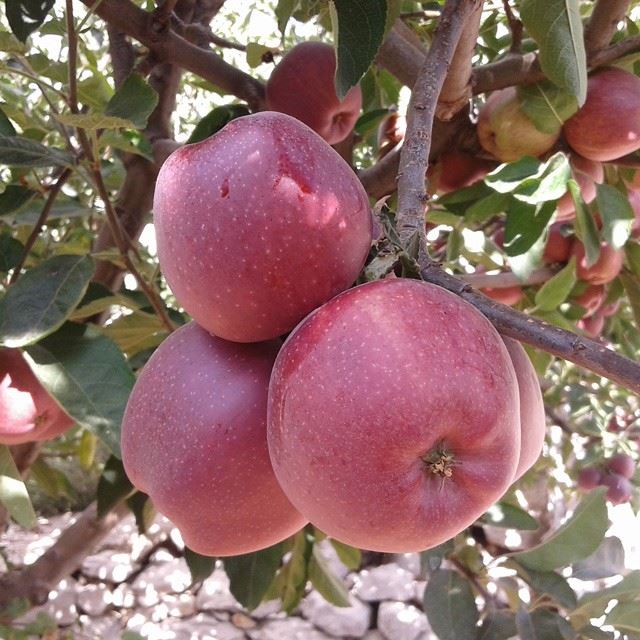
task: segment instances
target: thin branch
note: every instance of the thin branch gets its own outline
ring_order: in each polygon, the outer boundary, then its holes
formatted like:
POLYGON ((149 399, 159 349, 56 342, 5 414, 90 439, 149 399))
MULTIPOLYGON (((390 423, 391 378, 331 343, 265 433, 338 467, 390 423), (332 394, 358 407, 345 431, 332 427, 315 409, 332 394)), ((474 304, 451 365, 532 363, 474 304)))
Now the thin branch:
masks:
POLYGON ((158 26, 166 28, 177 3, 179 0, 163 0, 161 4, 153 11, 153 18, 158 26))
POLYGON ((527 286, 545 283, 556 274, 558 270, 546 267, 534 271, 525 281, 519 279, 511 271, 494 274, 479 273, 459 275, 455 277, 476 288, 507 288, 515 286, 527 286))
POLYGON ((396 217, 397 226, 401 241, 406 245, 417 231, 423 246, 425 206, 428 198, 425 189, 425 178, 431 143, 432 131, 437 101, 449 67, 467 19, 477 8, 478 0, 446 0, 440 21, 433 40, 413 90, 407 113, 407 128, 404 145, 401 152, 398 185, 398 209, 396 217))
POLYGON ((595 341, 572 333, 491 300, 454 276, 447 273, 436 264, 429 262, 421 271, 422 279, 442 287, 456 294, 480 310, 494 325, 500 333, 574 363, 623 386, 636 393, 640 393, 640 364, 618 354, 595 341))
POLYGON ((66 10, 65 14, 68 40, 68 62, 67 60, 69 89, 68 102, 70 109, 74 114, 78 112, 77 97, 77 37, 74 23, 73 6, 73 0, 66 0, 66 10))
POLYGON ((436 115, 439 120, 449 120, 460 110, 467 106, 472 95, 470 81, 472 70, 472 59, 477 43, 484 0, 480 0, 469 17, 465 21, 461 35, 439 96, 436 115))
POLYGON ((189 41, 199 46, 203 46, 208 43, 213 44, 222 48, 234 49, 242 52, 246 51, 246 46, 226 39, 212 33, 211 29, 204 25, 195 23, 191 23, 187 24, 174 15, 172 22, 174 31, 189 41))
POLYGON ((511 34, 511 38, 510 53, 521 53, 523 30, 523 23, 514 14, 511 8, 509 0, 503 0, 503 5, 508 24, 511 34))
POLYGON ((441 13, 440 11, 432 10, 424 10, 422 11, 405 12, 401 13, 399 17, 404 20, 409 19, 422 19, 427 20, 436 19, 440 17, 441 13))
POLYGON ((629 54, 640 52, 640 36, 634 36, 625 39, 620 42, 598 51, 594 52, 588 59, 590 67, 595 68, 600 66, 604 66, 620 58, 629 54))
POLYGON ((30 252, 48 218, 56 199, 64 185, 72 173, 71 169, 66 168, 60 175, 51 188, 42 210, 34 227, 25 243, 22 255, 18 263, 15 267, 8 284, 14 284, 18 279, 30 252))
POLYGON ((627 13, 630 4, 630 0, 597 0, 584 32, 584 41, 587 55, 592 52, 598 51, 609 45, 616 31, 618 23, 623 20, 627 13))
MULTIPOLYGON (((198 47, 170 29, 158 31, 154 27, 153 15, 141 9, 128 0, 103 0, 95 9, 96 14, 119 30, 136 39, 147 47, 156 60, 170 62, 211 82, 227 93, 246 101, 253 110, 260 110, 264 104, 264 85, 259 81, 224 61, 221 57, 212 51, 198 47)), ((87 6, 93 6, 93 0, 80 0, 87 6)))

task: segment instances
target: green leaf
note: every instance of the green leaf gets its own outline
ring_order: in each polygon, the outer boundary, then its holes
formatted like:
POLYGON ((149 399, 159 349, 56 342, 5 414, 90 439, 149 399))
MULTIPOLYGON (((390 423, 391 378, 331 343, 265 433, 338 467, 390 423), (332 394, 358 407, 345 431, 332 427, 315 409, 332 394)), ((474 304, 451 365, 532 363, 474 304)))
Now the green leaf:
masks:
POLYGON ((330 539, 330 542, 342 563, 348 568, 353 571, 357 570, 360 566, 362 559, 362 555, 360 549, 353 547, 334 539, 330 539))
POLYGON ((515 162, 501 165, 487 175, 484 179, 485 184, 498 193, 510 193, 516 190, 525 179, 536 175, 540 172, 541 163, 539 160, 530 156, 525 156, 515 162))
POLYGON ((590 640, 614 640, 614 636, 613 633, 606 632, 601 630, 601 629, 590 624, 589 624, 579 629, 579 633, 581 638, 586 638, 590 640))
POLYGON ((619 538, 611 536, 604 539, 596 551, 585 559, 573 565, 572 572, 572 577, 582 580, 592 581, 624 573, 625 569, 625 558, 624 549, 619 538))
POLYGON ((576 635, 570 624, 562 617, 553 611, 546 609, 538 609, 530 613, 521 608, 516 615, 516 622, 519 640, 572 640, 576 638, 576 635))
POLYGON ((46 18, 50 10, 53 6, 55 0, 5 0, 5 10, 8 22, 13 32, 20 41, 25 42, 27 38, 31 33, 39 28, 46 18))
POLYGON ((587 624, 590 618, 598 617, 604 614, 606 608, 611 600, 615 599, 621 602, 626 602, 632 600, 636 600, 640 595, 640 571, 633 571, 612 587, 602 589, 586 594, 580 599, 578 608, 571 613, 571 618, 576 625, 582 620, 582 624, 587 624))
POLYGON ((268 548, 252 553, 231 557, 224 558, 223 561, 225 570, 230 580, 230 591, 238 601, 249 610, 253 610, 259 605, 268 589, 280 564, 284 550, 281 542, 268 548))
POLYGON ((575 593, 565 578, 557 573, 551 571, 547 572, 543 572, 537 571, 523 567, 517 563, 512 563, 519 575, 539 594, 548 594, 564 607, 569 609, 573 609, 577 602, 575 593))
POLYGON ((5 296, 0 302, 0 344, 10 347, 18 347, 33 343, 52 333, 59 328, 81 300, 93 275, 95 268, 94 262, 89 256, 61 255, 49 259, 26 272, 7 292, 5 296))
POLYGON ((52 467, 41 456, 30 466, 30 477, 35 480, 43 491, 52 499, 57 499, 63 496, 71 499, 76 497, 76 493, 67 476, 59 470, 52 467))
POLYGON ((482 223, 494 216, 505 211, 510 199, 509 194, 493 192, 488 195, 478 200, 466 209, 465 220, 469 225, 482 223))
POLYGON ((430 573, 439 569, 444 559, 454 550, 455 546, 453 538, 420 553, 420 558, 421 574, 425 574, 430 573))
POLYGON ((216 559, 212 557, 204 556, 193 551, 187 547, 184 548, 184 557, 191 574, 192 584, 200 583, 207 579, 213 572, 215 568, 216 559))
POLYGON ((571 176, 571 169, 566 155, 562 153, 556 153, 540 166, 535 174, 522 180, 513 192, 514 197, 524 202, 534 205, 544 202, 558 199, 566 193, 567 187, 567 181, 571 176))
POLYGON ((17 240, 7 233, 2 233, 0 236, 0 272, 5 273, 17 266, 24 250, 23 245, 17 240))
POLYGON ((26 49, 25 45, 21 42, 11 33, 0 28, 0 51, 8 53, 24 53, 26 49))
POLYGON ((509 611, 492 611, 490 610, 484 619, 478 633, 477 640, 509 640, 515 637, 517 633, 515 618, 515 614, 509 611))
POLYGON ((619 276, 631 306, 636 326, 636 327, 640 329, 640 277, 635 275, 628 271, 623 270, 619 276))
POLYGON ((120 455, 120 428, 127 401, 135 380, 134 376, 122 353, 113 342, 93 329, 67 324, 59 331, 27 349, 33 370, 39 380, 73 419, 102 439, 116 456, 120 455))
POLYGON ((628 242, 625 248, 625 256, 631 270, 639 279, 640 277, 640 243, 634 242, 628 242))
POLYGON ((0 196, 0 217, 3 217, 13 212, 18 210, 34 198, 38 193, 28 188, 18 185, 7 185, 4 191, 0 196))
POLYGON ((132 122, 126 119, 110 116, 100 113, 88 113, 84 114, 58 114, 55 116, 58 121, 67 126, 93 131, 100 129, 113 129, 126 128, 134 126, 132 122))
POLYGON ((13 136, 17 135, 17 132, 11 121, 9 119, 2 108, 0 106, 0 135, 5 136, 13 136))
POLYGON ((602 235, 605 241, 616 249, 623 247, 630 236, 632 224, 635 219, 635 215, 627 197, 621 191, 610 185, 596 183, 596 198, 597 208, 603 223, 602 235))
POLYGON ((577 98, 578 105, 582 106, 586 100, 587 84, 587 66, 582 23, 579 7, 579 0, 522 0, 520 7, 520 16, 528 32, 539 45, 539 58, 541 67, 546 76, 559 87, 566 90, 577 98))
POLYGON ((343 583, 332 573, 326 562, 322 557, 317 546, 314 544, 312 555, 308 567, 308 577, 315 589, 323 596, 325 600, 338 607, 350 607, 349 594, 343 583))
POLYGON ((380 122, 390 113, 389 109, 381 108, 383 109, 375 109, 362 114, 358 119, 354 128, 355 132, 364 137, 365 137, 376 130, 380 122))
POLYGON ((536 293, 535 298, 535 303, 538 309, 545 311, 550 311, 556 309, 566 300, 577 281, 575 270, 575 257, 572 256, 568 264, 543 285, 536 293))
POLYGON ((79 462, 82 469, 89 470, 93 465, 95 461, 95 456, 97 449, 98 438, 93 433, 87 430, 83 430, 78 446, 77 453, 79 462))
POLYGON ((603 539, 608 525, 607 510, 604 496, 605 488, 599 488, 589 493, 582 501, 575 511, 572 517, 566 522, 549 538, 537 546, 529 550, 512 554, 512 557, 527 568, 539 571, 550 571, 570 565, 591 555, 598 547, 603 539))
POLYGON ((280 570, 268 592, 281 599, 283 610, 288 613, 292 612, 298 604, 303 596, 308 577, 308 566, 312 551, 312 544, 303 529, 293 537, 293 546, 291 550, 291 555, 288 561, 280 570))
POLYGON ((106 462, 102 473, 99 479, 97 487, 97 511, 98 517, 103 517, 117 504, 135 492, 135 489, 125 472, 123 464, 121 460, 112 454, 106 462))
POLYGON ((337 63, 335 85, 337 95, 343 99, 350 88, 356 85, 370 67, 383 41, 387 16, 387 0, 332 0, 330 4, 331 18, 335 45, 337 52, 337 63))
POLYGON ((600 242, 598 232, 593 218, 587 209, 582 198, 580 191, 580 187, 574 179, 570 179, 567 183, 568 188, 573 200, 576 212, 575 227, 576 234, 585 247, 585 253, 587 266, 592 266, 598 259, 600 252, 600 242))
POLYGON ((605 623, 614 627, 618 630, 626 634, 640 634, 640 605, 637 603, 620 603, 607 615, 605 623))
POLYGON ((198 142, 211 136, 224 127, 227 123, 236 118, 250 114, 248 107, 243 104, 230 104, 216 107, 199 121, 188 140, 187 144, 198 142))
POLYGON ((287 25, 292 15, 297 8, 298 4, 298 0, 279 0, 275 9, 275 13, 277 20, 278 28, 283 38, 285 34, 287 25))
POLYGON ((507 204, 507 218, 505 227, 504 248, 507 255, 513 257, 526 253, 538 240, 542 239, 544 231, 553 215, 555 208, 555 202, 546 202, 536 205, 513 199, 507 204))
POLYGON ((480 519, 483 523, 497 527, 521 530, 533 531, 539 529, 539 522, 524 510, 514 505, 504 502, 498 502, 493 505, 488 510, 480 519))
POLYGON ((101 332, 113 340, 124 353, 131 356, 143 350, 159 345, 165 338, 168 330, 156 314, 139 311, 119 317, 108 325, 100 328, 101 332))
POLYGON ((262 64, 263 64, 265 54, 274 52, 273 48, 261 44, 256 42, 248 42, 246 45, 246 56, 247 64, 252 68, 256 68, 262 64))
POLYGON ((578 109, 577 99, 572 94, 556 86, 547 80, 535 84, 518 87, 518 94, 522 109, 540 131, 551 134, 558 132, 564 122, 572 116, 578 109))
POLYGON ((151 499, 145 494, 139 491, 137 491, 129 496, 126 501, 129 508, 134 515, 139 534, 144 535, 153 522, 157 512, 151 499))
POLYGON ((3 503, 11 517, 23 527, 30 528, 35 525, 36 518, 27 489, 17 469, 8 447, 4 445, 0 445, 0 502, 3 503))
POLYGON ((19 136, 3 136, 0 136, 0 165, 20 167, 39 167, 62 166, 69 166, 73 165, 74 161, 73 157, 68 153, 59 149, 45 146, 33 140, 19 136))
POLYGON ((142 129, 146 126, 148 118, 155 108, 158 102, 158 94, 144 79, 140 74, 132 73, 122 84, 108 102, 105 109, 105 115, 124 119, 132 123, 137 128, 142 129))
POLYGON ((431 574, 424 595, 424 610, 433 630, 440 640, 475 640, 477 632, 476 627, 479 617, 472 589, 468 581, 455 571, 443 569, 438 569, 431 574))

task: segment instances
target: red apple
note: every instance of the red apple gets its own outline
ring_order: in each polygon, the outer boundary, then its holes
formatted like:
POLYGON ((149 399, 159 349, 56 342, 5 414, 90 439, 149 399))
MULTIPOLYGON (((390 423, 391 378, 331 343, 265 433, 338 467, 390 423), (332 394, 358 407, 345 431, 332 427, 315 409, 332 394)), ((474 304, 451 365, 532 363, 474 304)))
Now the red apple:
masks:
POLYGON ((624 254, 621 250, 615 249, 602 241, 600 248, 600 254, 596 262, 590 267, 587 266, 584 245, 580 241, 576 239, 572 247, 572 254, 576 256, 576 274, 579 279, 592 284, 605 284, 613 280, 620 272, 623 266, 624 254))
POLYGON ((580 306, 585 309, 586 312, 583 318, 587 318, 593 315, 601 306, 605 298, 606 291, 603 285, 588 285, 581 294, 575 297, 573 301, 580 306))
POLYGON ((11 445, 51 439, 67 431, 75 422, 71 419, 41 385, 19 349, 0 348, 0 444, 11 445))
POLYGON ((567 263, 570 258, 573 239, 562 232, 565 225, 556 222, 549 227, 548 236, 543 255, 543 261, 547 263, 567 263))
POLYGON ((336 64, 335 52, 332 46, 319 42, 303 42, 292 48, 282 59, 273 71, 266 85, 266 101, 268 109, 290 115, 305 123, 330 144, 335 144, 345 139, 353 128, 359 116, 362 104, 362 94, 359 86, 351 88, 341 102, 336 94, 334 84, 336 64))
POLYGON ((377 134, 378 154, 380 158, 384 156, 399 143, 403 140, 406 132, 406 118, 396 112, 392 112, 383 119, 378 128, 377 134))
POLYGON ((519 461, 513 481, 519 479, 527 470, 531 468, 540 456, 545 438, 546 426, 544 403, 537 375, 535 370, 526 352, 520 343, 507 337, 502 337, 511 358, 518 382, 520 405, 521 439, 521 447, 519 461))
POLYGON ((167 280, 179 302, 200 325, 219 337, 240 342, 252 342, 276 337, 292 329, 309 312, 351 285, 359 274, 371 245, 372 224, 368 198, 355 173, 343 159, 309 128, 289 116, 269 111, 234 119, 217 134, 197 144, 188 145, 174 152, 162 167, 158 177, 154 201, 154 214, 160 263, 167 280))
POLYGON ((579 329, 580 329, 588 336, 595 339, 601 335, 605 324, 605 317, 600 313, 594 313, 596 314, 578 320, 577 325, 579 329))
POLYGON ((270 383, 268 419, 269 452, 279 482, 294 505, 315 525, 334 538, 356 547, 385 552, 407 552, 434 547, 467 527, 505 492, 514 477, 520 453, 519 388, 510 356, 498 333, 483 315, 460 298, 436 286, 415 280, 388 279, 360 285, 334 298, 309 316, 289 337, 277 359, 270 383))
POLYGON ((578 476, 577 483, 579 488, 587 491, 595 488, 601 484, 603 479, 603 473, 598 467, 585 467, 580 472, 578 476))
POLYGON ((627 191, 629 203, 635 215, 635 218, 632 224, 631 234, 635 237, 640 237, 640 189, 628 187, 627 191))
POLYGON ((590 76, 588 81, 587 98, 583 107, 564 124, 563 129, 566 140, 575 151, 588 159, 600 161, 609 161, 630 153, 640 148, 640 78, 631 73, 618 68, 607 68, 590 76))
POLYGON ((618 474, 626 478, 631 479, 636 471, 636 464, 633 458, 627 454, 621 453, 613 456, 608 460, 606 462, 606 467, 608 471, 618 474))
MULTIPOLYGON (((604 182, 604 169, 602 163, 587 159, 577 154, 571 154, 570 160, 572 177, 576 180, 580 188, 582 198, 586 203, 590 203, 596 198, 596 183, 601 184, 604 182)), ((557 206, 557 210, 555 220, 558 222, 569 221, 575 219, 575 206, 571 194, 568 192, 559 199, 557 206)))
POLYGON ((188 547, 201 554, 215 556, 243 554, 272 545, 296 532, 307 522, 289 502, 278 485, 269 460, 266 437, 266 416, 268 385, 272 366, 280 345, 277 341, 247 345, 227 342, 211 335, 193 322, 177 330, 161 344, 143 369, 129 398, 122 426, 122 452, 125 469, 133 484, 151 497, 156 507, 178 526, 188 547))
POLYGON ((614 505, 622 504, 630 500, 632 492, 632 486, 630 482, 627 478, 615 473, 606 473, 602 479, 601 484, 609 488, 606 493, 607 499, 614 505))
POLYGON ((512 286, 511 287, 489 288, 483 288, 479 290, 490 298, 503 304, 512 306, 517 304, 525 297, 521 286, 512 286))
POLYGON ((480 143, 485 150, 502 162, 509 162, 517 160, 524 156, 539 156, 550 150, 559 138, 560 132, 556 134, 551 134, 540 131, 522 109, 519 102, 516 89, 512 86, 492 93, 485 104, 480 109, 477 126, 477 132, 480 143))
POLYGON ((449 151, 441 155, 436 164, 432 179, 437 186, 437 192, 444 194, 466 187, 482 179, 495 167, 496 163, 477 157, 465 152, 457 151, 449 151))

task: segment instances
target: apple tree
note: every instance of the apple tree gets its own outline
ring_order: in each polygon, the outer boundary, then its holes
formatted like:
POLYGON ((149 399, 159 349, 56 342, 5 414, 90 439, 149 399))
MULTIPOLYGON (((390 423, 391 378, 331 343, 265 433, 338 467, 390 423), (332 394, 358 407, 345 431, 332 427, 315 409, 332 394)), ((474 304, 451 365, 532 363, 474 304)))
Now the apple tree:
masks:
POLYGON ((195 585, 222 559, 234 596, 249 610, 273 598, 290 614, 311 586, 336 606, 348 606, 348 591, 323 562, 316 546, 327 538, 350 569, 386 560, 394 553, 419 552, 427 585, 422 606, 438 638, 640 638, 640 567, 624 566, 622 542, 609 532, 612 520, 640 509, 640 362, 640 3, 635 0, 368 0, 162 0, 4 0, 0 19, 0 529, 11 520, 30 528, 42 507, 83 512, 36 563, 0 574, 0 632, 12 633, 12 620, 39 603, 130 510, 142 532, 158 509, 181 529, 195 585))

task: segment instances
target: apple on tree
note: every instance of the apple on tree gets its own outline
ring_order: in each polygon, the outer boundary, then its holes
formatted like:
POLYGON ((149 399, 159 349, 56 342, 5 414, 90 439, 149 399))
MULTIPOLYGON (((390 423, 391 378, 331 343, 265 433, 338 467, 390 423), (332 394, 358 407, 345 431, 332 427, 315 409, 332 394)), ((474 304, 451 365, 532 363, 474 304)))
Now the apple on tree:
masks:
POLYGON ((49 440, 60 435, 73 426, 74 422, 48 393, 37 379, 20 350, 16 349, 0 348, 0 444, 12 445, 35 441, 49 440))
POLYGON ((622 268, 624 259, 624 253, 621 249, 616 249, 604 242, 601 243, 599 257, 593 265, 587 267, 587 260, 583 243, 575 238, 572 248, 572 253, 576 258, 576 274, 579 279, 594 285, 605 284, 612 281, 620 272, 622 268))
POLYGON ((309 41, 297 44, 286 54, 270 75, 266 85, 266 103, 269 110, 285 113, 305 123, 331 145, 336 144, 345 139, 352 130, 359 116, 362 105, 362 94, 359 86, 352 87, 341 101, 336 94, 334 83, 336 59, 333 47, 325 43, 309 41))
POLYGON ((264 112, 235 119, 210 139, 176 150, 164 163, 158 177, 154 199, 154 214, 159 260, 165 276, 179 303, 201 326, 219 337, 238 342, 252 342, 274 338, 292 329, 308 313, 351 285, 362 269, 371 244, 372 219, 367 195, 352 168, 310 128, 286 114, 264 112))
MULTIPOLYGON (((570 161, 572 177, 576 180, 580 188, 582 198, 587 204, 592 202, 596 197, 596 183, 601 185, 604 181, 604 169, 602 163, 585 158, 574 153, 570 155, 570 161)), ((558 200, 555 222, 565 222, 575 219, 575 206, 571 193, 567 192, 558 200)))
POLYGON ((142 371, 129 398, 122 426, 122 455, 126 472, 134 486, 150 495, 156 507, 178 527, 187 545, 202 555, 227 556, 248 553, 274 544, 298 531, 307 522, 290 503, 278 485, 270 463, 266 437, 267 396, 271 369, 280 345, 279 341, 250 344, 231 343, 212 336, 195 323, 189 323, 171 334, 154 353, 142 371))

